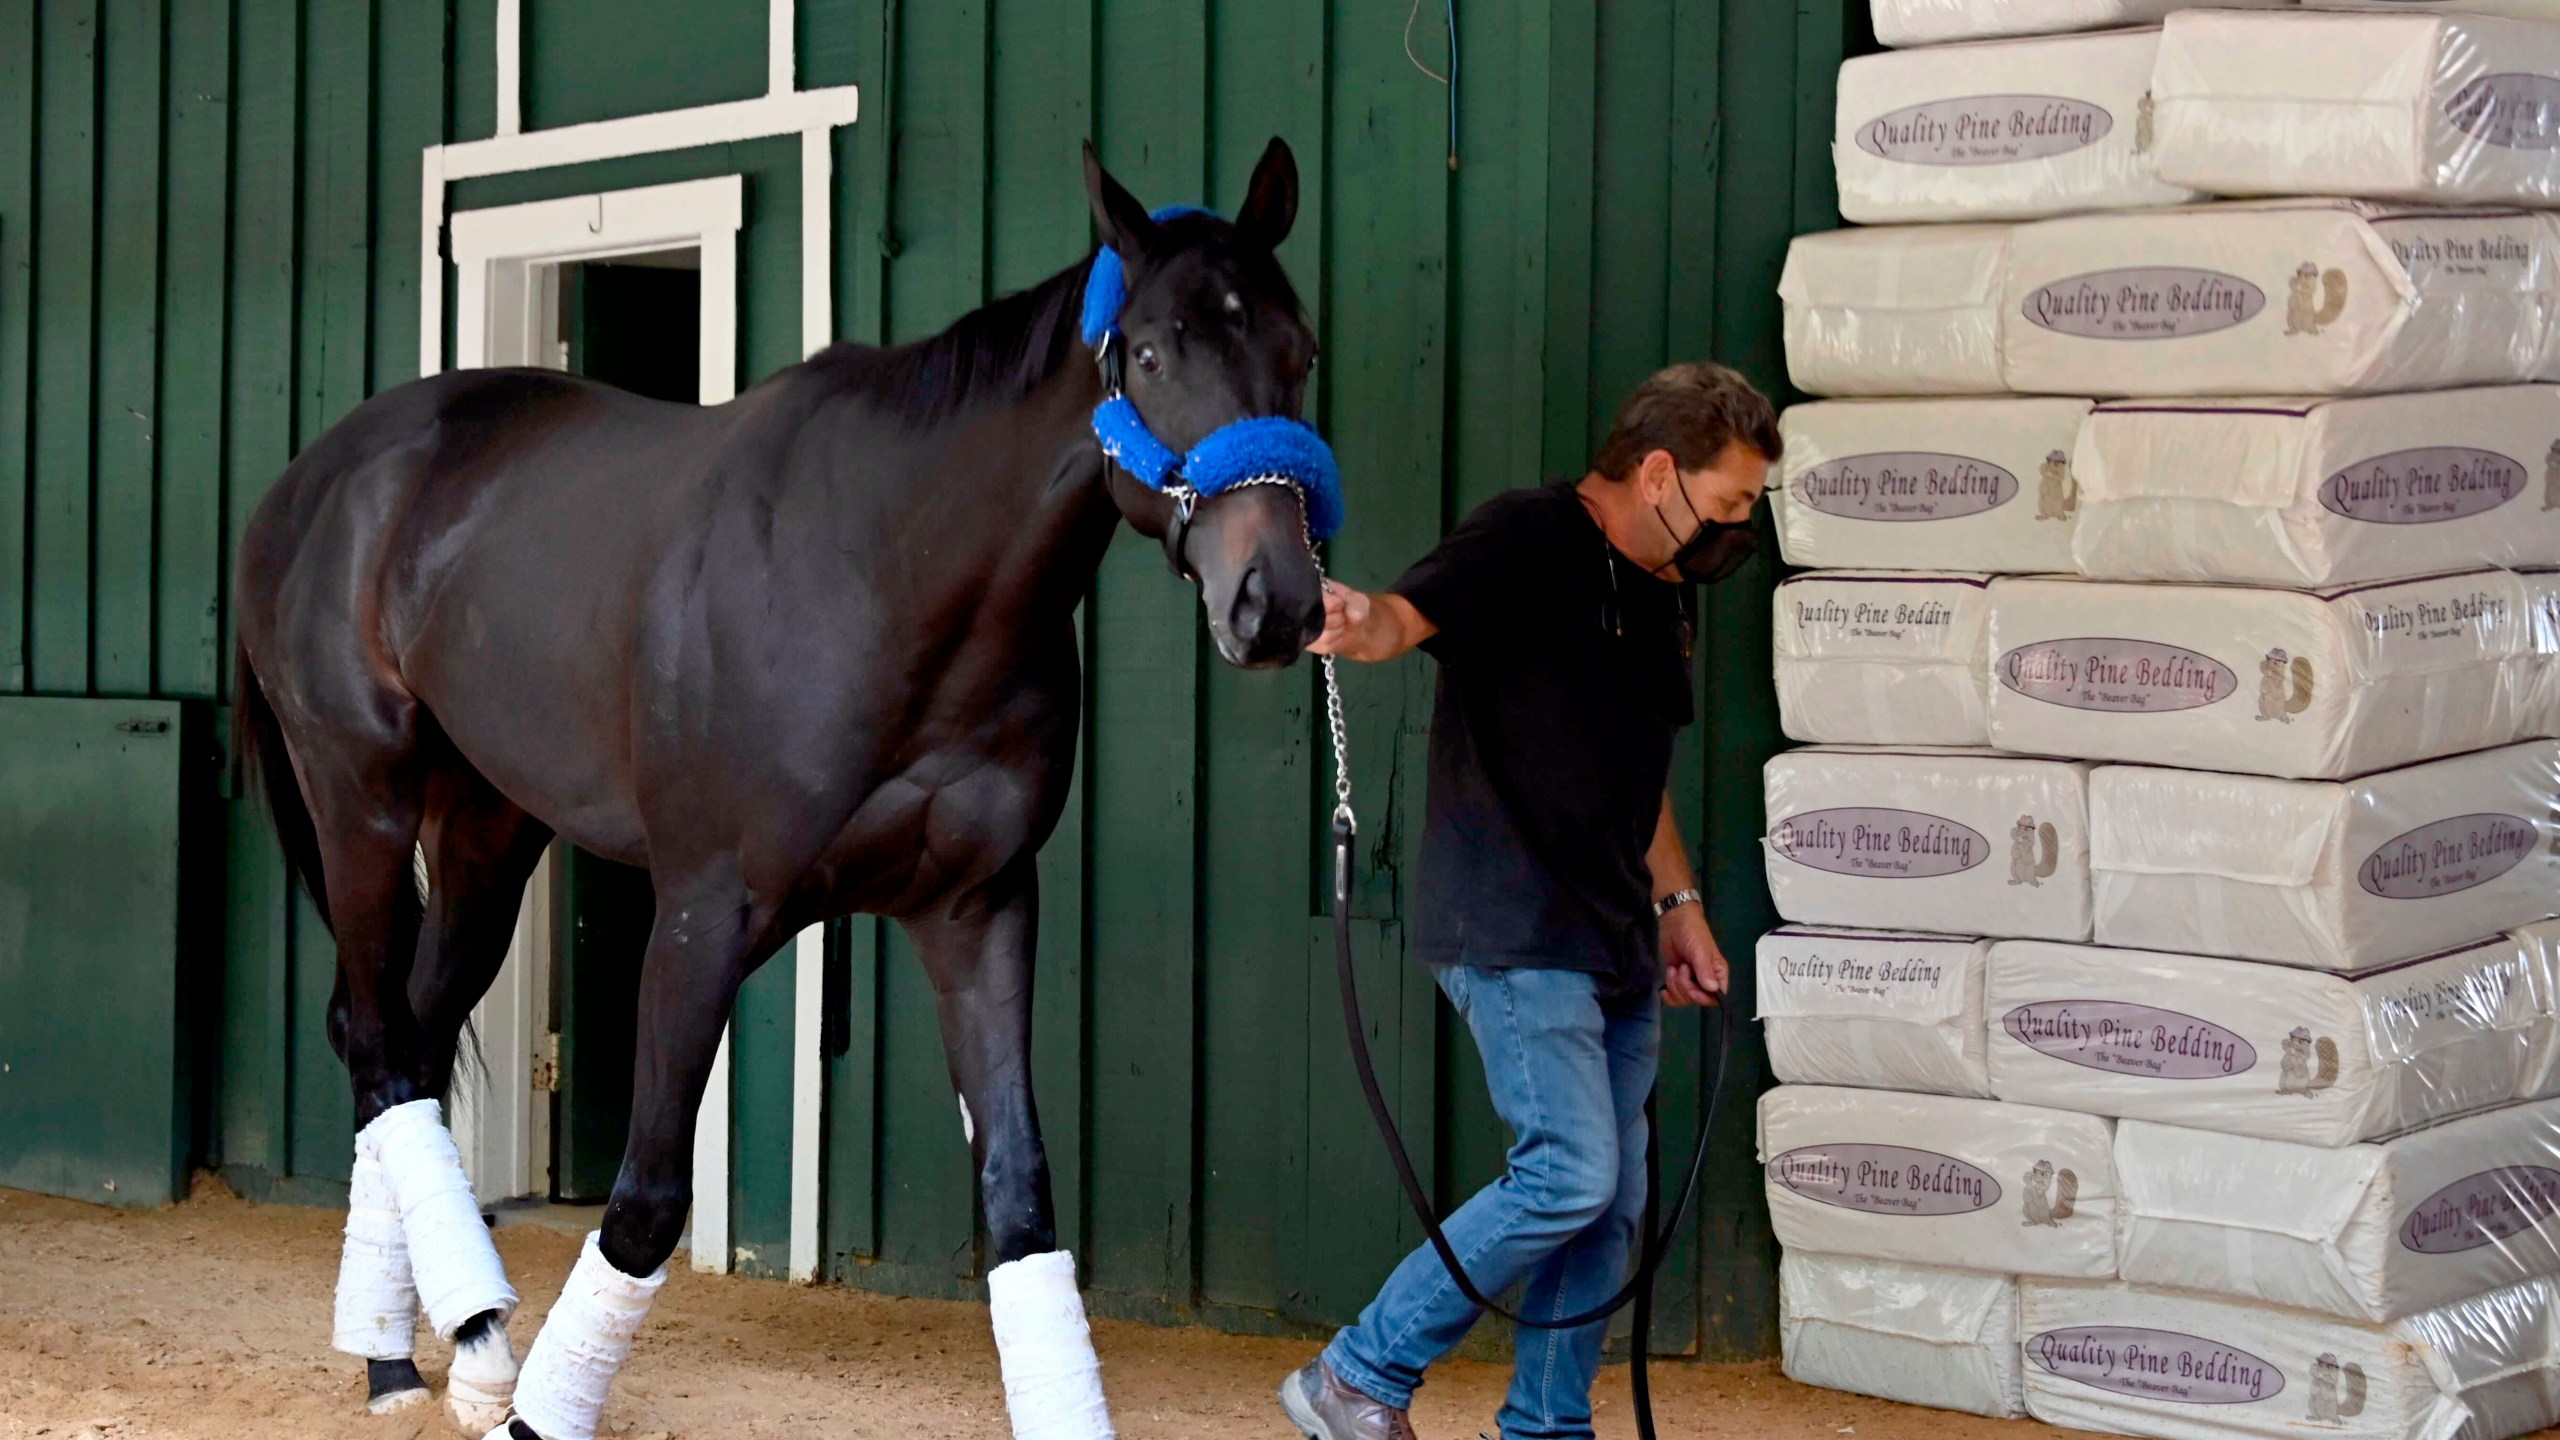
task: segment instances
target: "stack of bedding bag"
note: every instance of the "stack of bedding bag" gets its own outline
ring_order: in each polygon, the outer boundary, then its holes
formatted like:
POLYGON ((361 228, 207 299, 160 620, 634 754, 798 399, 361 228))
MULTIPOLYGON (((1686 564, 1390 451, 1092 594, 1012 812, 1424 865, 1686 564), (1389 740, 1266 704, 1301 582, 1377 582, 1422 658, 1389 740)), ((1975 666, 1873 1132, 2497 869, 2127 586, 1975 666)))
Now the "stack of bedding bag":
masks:
POLYGON ((1781 281, 1791 378, 1820 399, 1788 410, 1775 506, 1790 577, 1774 600, 1775 675, 1790 751, 1767 765, 1765 862, 1782 925, 1759 943, 1758 990, 1776 1088, 1760 1104, 1758 1141, 1781 1267, 1784 1364, 1799 1381, 1921 1404, 2148 1437, 2340 1435, 2493 1440, 2560 1423, 2560 491, 2560 223, 2560 0, 2384 0, 2319 12, 2272 4, 2186 11, 2142 0, 1873 0, 1881 53, 1843 65, 1834 151, 1847 230, 1797 240, 1781 281))

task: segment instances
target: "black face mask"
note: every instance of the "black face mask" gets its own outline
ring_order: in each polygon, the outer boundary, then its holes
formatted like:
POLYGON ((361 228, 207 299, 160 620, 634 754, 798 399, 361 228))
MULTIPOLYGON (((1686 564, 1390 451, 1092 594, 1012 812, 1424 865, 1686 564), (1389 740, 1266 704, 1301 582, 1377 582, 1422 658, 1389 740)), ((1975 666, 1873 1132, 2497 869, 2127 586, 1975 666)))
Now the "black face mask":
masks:
POLYGON ((1682 542, 1662 513, 1660 506, 1654 507, 1657 520, 1678 546, 1670 563, 1684 581, 1709 586, 1729 578, 1760 549, 1755 522, 1707 522, 1689 501, 1685 483, 1674 482, 1698 527, 1682 542))

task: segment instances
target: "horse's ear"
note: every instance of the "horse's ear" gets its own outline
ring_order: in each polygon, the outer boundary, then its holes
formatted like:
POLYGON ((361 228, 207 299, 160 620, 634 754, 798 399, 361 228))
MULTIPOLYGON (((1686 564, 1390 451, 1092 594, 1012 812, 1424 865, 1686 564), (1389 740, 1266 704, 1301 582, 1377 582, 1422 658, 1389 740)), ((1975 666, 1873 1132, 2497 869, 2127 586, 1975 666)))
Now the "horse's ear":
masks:
POLYGON ((1246 201, 1237 221, 1238 228, 1266 247, 1275 251, 1291 231, 1298 203, 1298 175, 1292 151, 1282 138, 1273 136, 1253 173, 1246 201))
POLYGON ((1093 218, 1103 243, 1119 253, 1126 261, 1140 258, 1156 227, 1144 207, 1103 168, 1089 139, 1083 146, 1085 181, 1093 218))

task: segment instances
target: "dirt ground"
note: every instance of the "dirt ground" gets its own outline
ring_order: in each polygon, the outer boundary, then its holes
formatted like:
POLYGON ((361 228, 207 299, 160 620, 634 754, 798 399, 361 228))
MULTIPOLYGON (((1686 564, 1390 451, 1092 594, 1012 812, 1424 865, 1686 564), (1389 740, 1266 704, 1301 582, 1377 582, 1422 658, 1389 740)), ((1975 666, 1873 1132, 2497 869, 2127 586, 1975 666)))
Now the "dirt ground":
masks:
MULTIPOLYGON (((212 1192, 177 1207, 137 1214, 0 1190, 0 1440, 220 1440, 287 1435, 303 1440, 461 1440, 439 1404, 377 1419, 363 1414, 362 1365, 327 1348, 340 1216, 307 1208, 257 1205, 212 1192)), ((608 1408, 604 1440, 687 1440, 764 1435, 1002 1440, 1007 1435, 997 1366, 983 1306, 874 1297, 852 1290, 693 1274, 679 1267, 653 1313, 608 1408)), ((1309 1345, 1100 1321, 1096 1336, 1120 1434, 1130 1440, 1292 1440, 1270 1396, 1280 1376, 1307 1358, 1309 1345)), ((1664 1436, 1778 1440, 2029 1440, 2068 1432, 1909 1408, 1797 1386, 1766 1365, 1656 1368, 1657 1413, 1664 1436)), ((1435 1372, 1413 1416, 1424 1440, 1468 1440, 1488 1425, 1507 1375, 1489 1364, 1454 1362, 1435 1372)), ((527 1304, 512 1326, 521 1351, 576 1256, 573 1237, 529 1224, 499 1229, 497 1243, 527 1304)), ((1623 1365, 1602 1374, 1600 1433, 1631 1437, 1623 1365)), ((445 1351, 422 1335, 420 1368, 440 1383, 445 1351)))

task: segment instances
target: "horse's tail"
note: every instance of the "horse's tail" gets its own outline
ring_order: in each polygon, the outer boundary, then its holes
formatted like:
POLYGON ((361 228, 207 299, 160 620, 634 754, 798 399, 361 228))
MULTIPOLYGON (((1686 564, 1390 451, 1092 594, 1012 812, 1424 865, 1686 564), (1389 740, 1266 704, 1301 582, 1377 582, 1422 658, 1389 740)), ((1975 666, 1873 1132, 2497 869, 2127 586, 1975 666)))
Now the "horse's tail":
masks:
POLYGON ((298 783, 282 733, 244 644, 235 649, 235 689, 233 713, 233 762, 246 783, 261 786, 291 878, 298 879, 310 896, 324 925, 330 925, 326 887, 316 829, 298 783))

